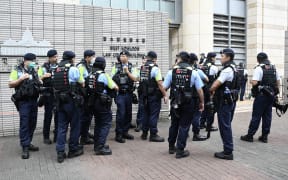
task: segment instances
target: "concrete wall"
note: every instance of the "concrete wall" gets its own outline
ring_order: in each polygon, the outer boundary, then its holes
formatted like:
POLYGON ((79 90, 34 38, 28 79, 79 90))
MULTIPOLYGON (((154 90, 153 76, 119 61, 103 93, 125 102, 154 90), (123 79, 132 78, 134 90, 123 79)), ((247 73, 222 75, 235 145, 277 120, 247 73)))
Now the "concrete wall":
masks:
POLYGON ((252 69, 255 65, 257 63, 256 58, 257 53, 263 51, 267 53, 270 59, 276 66, 282 77, 284 73, 284 62, 285 40, 285 30, 287 30, 287 14, 288 8, 287 1, 279 0, 272 0, 274 1, 266 0, 247 0, 247 59, 248 69, 252 69))

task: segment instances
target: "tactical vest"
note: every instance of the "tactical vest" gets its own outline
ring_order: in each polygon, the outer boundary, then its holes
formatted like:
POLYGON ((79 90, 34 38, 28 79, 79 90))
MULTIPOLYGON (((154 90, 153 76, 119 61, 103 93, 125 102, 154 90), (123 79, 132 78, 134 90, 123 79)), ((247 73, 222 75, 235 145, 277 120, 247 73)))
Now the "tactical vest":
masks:
MULTIPOLYGON (((45 68, 47 73, 51 73, 52 75, 53 68, 52 68, 50 63, 49 62, 45 62, 42 67, 45 68)), ((52 87, 52 82, 51 78, 52 77, 43 79, 43 86, 46 87, 52 87)))
POLYGON ((69 70, 72 65, 69 63, 62 63, 64 64, 59 64, 59 66, 55 68, 52 72, 52 78, 51 76, 53 87, 54 89, 60 92, 68 92, 70 90, 69 77, 69 70))
POLYGON ((277 79, 276 74, 276 69, 274 65, 268 64, 264 64, 266 65, 262 65, 261 67, 263 71, 263 77, 261 81, 260 80, 260 85, 265 86, 269 86, 274 89, 276 88, 277 79))
MULTIPOLYGON (((119 92, 133 92, 134 88, 134 82, 129 78, 127 74, 123 72, 123 70, 122 63, 116 63, 116 68, 117 72, 114 76, 113 79, 119 87, 119 92)), ((132 71, 132 64, 130 63, 128 63, 128 69, 131 74, 132 71)))
POLYGON ((202 67, 201 70, 203 70, 203 71, 208 78, 209 80, 208 86, 209 85, 211 86, 215 80, 216 79, 216 75, 210 75, 210 70, 213 64, 211 62, 207 62, 207 60, 202 67))
POLYGON ((105 74, 105 72, 103 71, 97 71, 93 73, 90 73, 90 74, 87 79, 88 87, 87 85, 88 89, 88 92, 93 94, 99 94, 103 93, 104 90, 107 90, 107 88, 104 84, 103 82, 99 82, 98 79, 101 74, 105 74))
POLYGON ((140 92, 143 96, 147 96, 152 95, 161 94, 160 90, 159 90, 157 82, 155 79, 156 78, 151 78, 151 72, 153 67, 159 67, 156 65, 151 61, 147 61, 145 65, 141 66, 140 73, 140 82, 139 86, 140 92))
POLYGON ((237 68, 237 71, 239 75, 239 78, 240 82, 244 81, 245 80, 244 69, 245 68, 237 68))
POLYGON ((34 68, 30 70, 26 70, 23 66, 24 65, 20 65, 16 67, 18 75, 20 73, 27 73, 32 76, 32 79, 25 79, 19 86, 15 88, 16 92, 15 94, 17 94, 19 100, 24 99, 34 98, 38 98, 40 92, 40 88, 41 84, 39 80, 37 72, 34 69, 34 68))
POLYGON ((231 63, 227 63, 222 70, 218 72, 217 78, 218 78, 223 70, 227 68, 232 68, 233 72, 233 79, 231 82, 229 81, 224 82, 217 90, 215 95, 218 102, 223 101, 224 99, 224 103, 229 104, 230 104, 237 101, 238 99, 240 86, 239 75, 237 71, 235 70, 231 64, 233 63, 231 61, 231 63), (227 90, 228 87, 229 92, 226 92, 227 90))
POLYGON ((193 87, 191 87, 191 79, 193 68, 187 63, 180 63, 172 69, 172 79, 171 90, 170 94, 172 101, 175 97, 175 99, 180 99, 176 101, 179 101, 178 104, 182 104, 186 102, 190 102, 190 101, 192 97, 192 91, 193 87))

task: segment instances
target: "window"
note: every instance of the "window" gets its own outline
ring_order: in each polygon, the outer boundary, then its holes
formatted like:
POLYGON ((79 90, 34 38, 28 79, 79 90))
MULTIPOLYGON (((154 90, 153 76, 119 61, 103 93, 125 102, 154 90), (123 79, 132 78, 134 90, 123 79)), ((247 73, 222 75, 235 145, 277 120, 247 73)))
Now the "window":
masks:
POLYGON ((93 4, 93 0, 80 0, 80 4, 87 5, 92 5, 93 4))
POLYGON ((144 10, 144 2, 145 4, 144 0, 129 0, 129 9, 134 10, 144 10))
POLYGON ((145 9, 145 10, 154 11, 159 11, 160 7, 160 1, 158 0, 146 0, 145 9))
POLYGON ((127 0, 111 0, 111 6, 112 8, 116 8, 127 9, 127 2, 128 4, 127 0))
POLYGON ((93 5, 95 6, 106 7, 110 7, 110 0, 93 0, 93 5))
POLYGON ((175 2, 170 0, 162 0, 161 3, 161 11, 163 12, 167 12, 169 14, 169 18, 173 20, 175 19, 175 2))

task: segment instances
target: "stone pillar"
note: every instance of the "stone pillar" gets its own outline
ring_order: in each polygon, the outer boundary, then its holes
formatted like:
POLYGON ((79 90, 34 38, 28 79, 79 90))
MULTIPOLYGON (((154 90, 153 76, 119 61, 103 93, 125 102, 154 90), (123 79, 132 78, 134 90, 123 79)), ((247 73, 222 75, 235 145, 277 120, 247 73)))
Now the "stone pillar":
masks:
POLYGON ((183 0, 183 22, 181 26, 182 32, 183 50, 195 53, 199 55, 202 51, 206 53, 213 50, 213 1, 209 0, 183 0))

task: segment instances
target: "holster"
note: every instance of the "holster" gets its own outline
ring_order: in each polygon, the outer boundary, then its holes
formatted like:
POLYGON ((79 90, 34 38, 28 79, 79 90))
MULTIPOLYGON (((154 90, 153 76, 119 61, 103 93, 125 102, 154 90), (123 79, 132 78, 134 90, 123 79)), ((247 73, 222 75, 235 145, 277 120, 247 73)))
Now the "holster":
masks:
POLYGON ((99 95, 100 101, 100 103, 105 106, 109 108, 110 106, 111 108, 112 103, 112 99, 109 95, 105 94, 101 94, 99 95))

